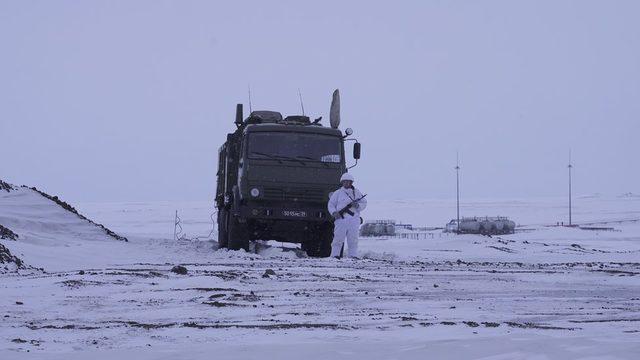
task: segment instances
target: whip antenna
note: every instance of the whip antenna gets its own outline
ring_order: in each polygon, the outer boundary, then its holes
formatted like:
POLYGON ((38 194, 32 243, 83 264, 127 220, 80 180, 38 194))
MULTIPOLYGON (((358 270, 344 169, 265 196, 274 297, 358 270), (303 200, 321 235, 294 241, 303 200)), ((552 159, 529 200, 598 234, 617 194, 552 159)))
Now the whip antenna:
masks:
POLYGON ((459 191, 459 174, 460 168, 459 157, 459 153, 457 150, 456 155, 456 168, 455 166, 456 174, 456 212, 457 216, 456 218, 457 224, 457 228, 456 230, 459 235, 460 231, 460 214, 459 191))
POLYGON ((302 114, 304 117, 305 113, 304 107, 303 100, 301 93, 300 88, 298 88, 298 92, 299 96, 301 109, 302 110, 302 114))
POLYGON ((252 108, 251 95, 251 88, 249 83, 248 86, 248 93, 249 103, 250 113, 252 112, 252 108))
POLYGON ((571 149, 569 149, 569 162, 568 166, 569 182, 569 226, 572 226, 572 174, 571 174, 573 166, 571 158, 571 149))

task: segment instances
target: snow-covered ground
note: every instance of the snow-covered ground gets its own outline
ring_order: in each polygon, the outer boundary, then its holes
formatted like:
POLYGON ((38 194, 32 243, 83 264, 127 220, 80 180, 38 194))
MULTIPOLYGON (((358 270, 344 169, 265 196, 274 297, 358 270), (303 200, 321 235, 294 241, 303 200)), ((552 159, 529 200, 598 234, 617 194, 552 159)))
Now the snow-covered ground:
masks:
MULTIPOLYGON (((309 259, 293 246, 272 242, 259 243, 254 253, 218 250, 214 234, 210 240, 212 206, 208 203, 98 203, 76 204, 79 212, 128 238, 130 242, 119 241, 59 210, 30 191, 0 193, 0 222, 19 235, 19 240, 0 240, 3 245, 30 267, 0 274, 0 358, 37 358, 79 359, 83 358, 182 359, 227 358, 422 359, 426 358, 479 359, 636 359, 640 351, 640 201, 634 197, 607 198, 589 197, 575 199, 575 223, 601 223, 593 226, 613 227, 616 231, 594 231, 548 226, 565 219, 565 199, 466 202, 463 215, 509 215, 521 226, 517 234, 500 236, 450 235, 435 230, 418 238, 361 238, 362 260, 309 259), (178 210, 185 238, 174 242, 174 211, 178 210), (170 268, 180 263, 188 269, 188 275, 173 274, 170 268)), ((450 201, 371 201, 366 214, 369 218, 389 218, 419 226, 443 226, 455 212, 450 201)))

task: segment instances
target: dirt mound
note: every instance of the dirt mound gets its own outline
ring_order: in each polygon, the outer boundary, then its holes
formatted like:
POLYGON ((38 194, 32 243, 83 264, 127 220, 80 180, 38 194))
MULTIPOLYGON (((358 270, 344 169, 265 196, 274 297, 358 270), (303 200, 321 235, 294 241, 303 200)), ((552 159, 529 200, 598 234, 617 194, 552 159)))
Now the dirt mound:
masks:
POLYGON ((180 275, 187 275, 188 271, 186 267, 179 265, 175 266, 170 271, 180 275))
POLYGON ((19 237, 16 233, 0 224, 0 239, 17 240, 19 237))
POLYGON ((30 189, 38 193, 44 197, 54 202, 60 206, 64 209, 76 215, 82 219, 87 221, 105 231, 105 233, 114 239, 127 242, 129 240, 125 237, 117 234, 103 225, 99 223, 94 222, 78 212, 74 207, 62 200, 56 196, 52 196, 44 192, 39 190, 35 187, 31 187, 30 189))

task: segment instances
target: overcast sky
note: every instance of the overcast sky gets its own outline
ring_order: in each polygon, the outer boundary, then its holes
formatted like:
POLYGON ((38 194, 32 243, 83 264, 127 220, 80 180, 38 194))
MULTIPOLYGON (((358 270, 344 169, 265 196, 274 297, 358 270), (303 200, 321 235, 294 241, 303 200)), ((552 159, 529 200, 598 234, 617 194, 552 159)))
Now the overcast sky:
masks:
POLYGON ((568 152, 571 147, 575 166, 575 190, 577 194, 640 192, 640 141, 640 1, 316 1, 312 2, 122 1, 4 1, 0 1, 0 179, 41 188, 71 201, 210 200, 215 192, 216 151, 233 127, 235 103, 247 101, 247 86, 251 83, 254 109, 278 110, 286 114, 299 113, 297 89, 302 89, 307 115, 328 117, 332 90, 341 89, 343 127, 352 127, 363 146, 363 159, 353 171, 358 185, 374 199, 455 197, 455 151, 460 151, 463 198, 563 196, 566 192, 568 152))

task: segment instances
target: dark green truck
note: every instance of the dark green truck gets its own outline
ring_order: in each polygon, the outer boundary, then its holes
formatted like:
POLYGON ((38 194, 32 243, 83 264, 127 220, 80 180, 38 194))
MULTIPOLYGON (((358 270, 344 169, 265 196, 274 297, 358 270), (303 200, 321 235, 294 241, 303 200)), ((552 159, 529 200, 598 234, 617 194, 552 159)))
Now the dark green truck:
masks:
POLYGON ((300 243, 309 256, 320 257, 329 256, 333 230, 332 220, 326 205, 331 192, 338 188, 340 176, 347 170, 344 147, 345 141, 354 141, 353 156, 357 160, 360 156, 360 144, 354 139, 345 139, 352 132, 348 128, 345 135, 332 123, 336 128, 322 126, 318 119, 312 123, 307 116, 291 116, 284 118, 279 112, 265 111, 255 111, 243 120, 242 104, 238 104, 236 114, 236 131, 227 135, 226 141, 219 150, 216 199, 219 246, 235 250, 242 249, 249 250, 249 243, 253 240, 273 240, 292 243, 300 243))

